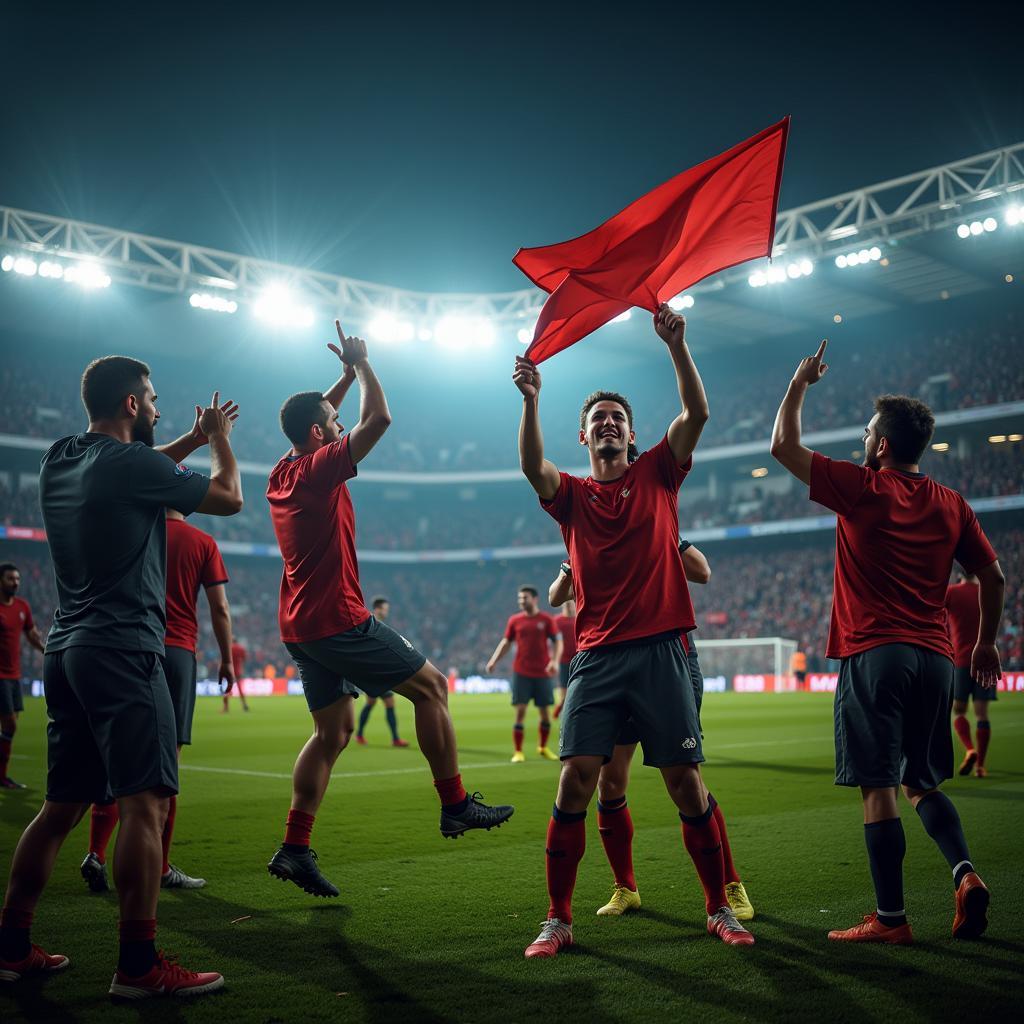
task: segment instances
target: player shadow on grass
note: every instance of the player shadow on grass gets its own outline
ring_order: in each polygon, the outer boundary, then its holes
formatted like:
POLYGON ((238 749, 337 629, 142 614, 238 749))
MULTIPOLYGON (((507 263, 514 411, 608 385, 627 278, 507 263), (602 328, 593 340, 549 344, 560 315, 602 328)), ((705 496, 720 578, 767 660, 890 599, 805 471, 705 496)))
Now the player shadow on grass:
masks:
POLYGON ((831 764, 827 766, 792 764, 776 762, 755 761, 725 757, 714 756, 712 751, 713 759, 710 763, 714 770, 739 768, 744 769, 752 769, 759 772, 772 772, 776 773, 818 776, 831 779, 834 775, 834 769, 831 764))

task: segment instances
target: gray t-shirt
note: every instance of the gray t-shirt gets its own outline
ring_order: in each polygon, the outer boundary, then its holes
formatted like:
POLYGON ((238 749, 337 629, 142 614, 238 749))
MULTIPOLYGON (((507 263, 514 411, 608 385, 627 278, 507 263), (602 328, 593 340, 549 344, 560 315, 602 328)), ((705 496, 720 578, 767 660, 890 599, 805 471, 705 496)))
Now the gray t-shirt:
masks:
POLYGON ((40 503, 56 578, 58 606, 46 645, 47 653, 76 646, 97 646, 164 654, 166 583, 166 541, 165 508, 171 507, 187 515, 197 509, 207 492, 210 480, 140 442, 123 443, 104 434, 84 433, 59 439, 42 457, 40 476, 40 503))

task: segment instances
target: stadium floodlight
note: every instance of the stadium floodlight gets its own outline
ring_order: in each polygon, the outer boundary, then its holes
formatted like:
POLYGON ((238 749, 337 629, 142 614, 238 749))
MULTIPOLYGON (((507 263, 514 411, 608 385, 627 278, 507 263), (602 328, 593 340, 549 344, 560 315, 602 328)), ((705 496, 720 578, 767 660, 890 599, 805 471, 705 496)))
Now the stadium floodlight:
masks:
POLYGON ((1007 440, 1010 442, 1019 442, 1024 439, 1024 435, 1017 433, 1007 435, 1007 440))
POLYGON ((990 216, 983 221, 983 227, 986 232, 992 232, 996 230, 998 226, 997 220, 994 217, 990 216))
POLYGON ((401 319, 391 312, 385 311, 379 313, 372 318, 367 326, 367 331, 372 339, 386 343, 411 341, 416 331, 414 325, 411 321, 401 319))
POLYGON ((964 239, 968 238, 970 236, 971 232, 969 225, 965 223, 963 223, 957 226, 956 232, 959 238, 964 239))
POLYGON ((420 327, 417 333, 419 340, 424 341, 430 341, 433 337, 433 331, 429 327, 420 327))
POLYGON ((766 477, 769 471, 766 467, 759 467, 751 470, 751 476, 756 479, 760 479, 766 477))
POLYGON ((981 221, 973 221, 970 225, 970 234, 976 236, 982 234, 984 230, 984 227, 981 221))
POLYGON ((621 323, 629 321, 631 319, 632 311, 628 308, 627 310, 613 318, 609 323, 621 323))
POLYGON ((932 450, 936 452, 945 452, 949 450, 950 446, 948 442, 936 442, 931 445, 932 450))
POLYGON ((489 347, 495 342, 495 329, 490 320, 482 316, 465 316, 453 314, 446 314, 437 323, 434 330, 434 337, 441 347, 454 351, 464 351, 472 348, 489 347))
POLYGON ((988 442, 994 444, 998 444, 1006 442, 1007 438, 1006 434, 996 434, 988 436, 988 442))
POLYGON ((519 328, 517 332, 517 340, 522 345, 529 345, 533 337, 533 331, 526 328, 519 328))
POLYGON ((767 275, 762 271, 757 271, 748 276, 748 284, 752 287, 764 287, 767 283, 767 275))
POLYGON ((13 256, 9 254, 5 254, 0 262, 0 270, 6 273, 11 272, 13 269, 15 260, 13 256))
POLYGON ((98 289, 110 287, 111 279, 98 264, 86 261, 82 261, 66 268, 63 277, 66 282, 77 284, 86 289, 98 289))
POLYGON ((848 259, 845 254, 841 254, 835 257, 835 264, 838 268, 842 269, 847 267, 848 263, 848 259))
POLYGON ((19 257, 14 260, 13 268, 14 272, 23 276, 36 276, 38 268, 36 262, 28 257, 19 257))
POLYGON ((835 262, 836 266, 840 268, 854 267, 872 262, 876 262, 882 259, 882 250, 877 245, 869 248, 865 248, 858 251, 840 255, 836 257, 835 262))
POLYGON ((51 261, 44 261, 39 265, 38 272, 40 277, 58 279, 64 278, 65 269, 62 264, 51 261))
POLYGON ((287 287, 280 284, 273 284, 264 289, 254 307, 254 312, 257 317, 278 326, 308 327, 313 325, 314 317, 312 309, 299 303, 287 287))
POLYGON ((1004 222, 1007 226, 1016 227, 1024 222, 1024 207, 1020 206, 1011 206, 1004 212, 1004 222))
POLYGON ((238 306, 237 302, 218 296, 205 293, 191 293, 189 300, 191 307, 211 311, 232 314, 237 312, 238 306))

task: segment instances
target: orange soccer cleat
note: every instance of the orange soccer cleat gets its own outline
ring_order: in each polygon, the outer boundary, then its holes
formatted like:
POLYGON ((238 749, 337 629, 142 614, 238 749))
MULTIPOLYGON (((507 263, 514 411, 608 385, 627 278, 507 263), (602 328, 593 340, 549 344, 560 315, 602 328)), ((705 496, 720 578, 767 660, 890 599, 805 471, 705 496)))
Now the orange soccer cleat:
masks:
POLYGON ((987 911, 990 900, 990 894, 984 883, 976 873, 972 871, 965 875, 956 891, 955 913, 952 929, 953 938, 964 939, 979 938, 987 928, 987 911))
POLYGON ((912 931, 908 923, 893 927, 888 927, 877 921, 877 911, 865 916, 861 923, 850 928, 842 930, 833 930, 828 933, 828 938, 834 941, 857 942, 874 942, 899 945, 913 945, 912 931))

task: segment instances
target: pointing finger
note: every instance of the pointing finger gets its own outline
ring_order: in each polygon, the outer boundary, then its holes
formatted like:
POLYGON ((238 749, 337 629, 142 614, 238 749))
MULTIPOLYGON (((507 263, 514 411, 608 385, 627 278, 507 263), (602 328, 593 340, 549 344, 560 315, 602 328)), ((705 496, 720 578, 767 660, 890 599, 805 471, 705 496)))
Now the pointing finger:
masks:
POLYGON ((821 360, 824 355, 826 348, 828 339, 823 339, 815 355, 815 359, 821 360))
POLYGON ((335 324, 336 330, 340 341, 341 341, 343 345, 346 339, 341 326, 340 320, 335 319, 335 324))

